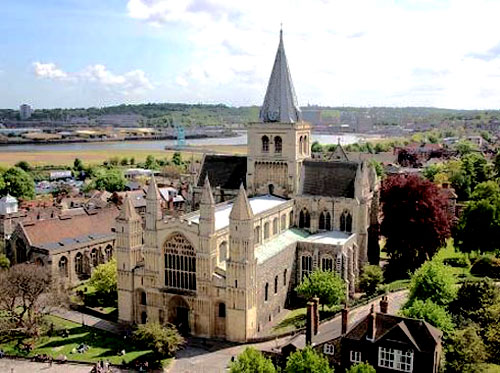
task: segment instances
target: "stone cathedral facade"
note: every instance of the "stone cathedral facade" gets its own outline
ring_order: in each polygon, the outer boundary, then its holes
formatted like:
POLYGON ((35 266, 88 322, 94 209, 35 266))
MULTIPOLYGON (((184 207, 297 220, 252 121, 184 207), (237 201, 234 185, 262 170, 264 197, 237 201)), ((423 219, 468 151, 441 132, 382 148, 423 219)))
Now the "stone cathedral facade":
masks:
POLYGON ((352 295, 357 275, 368 257, 368 234, 370 226, 377 224, 379 186, 374 169, 366 163, 349 161, 342 151, 336 161, 318 161, 310 159, 311 126, 302 121, 287 62, 281 33, 280 41, 264 102, 261 109, 259 122, 250 124, 248 132, 248 155, 245 160, 234 156, 205 157, 197 184, 199 188, 198 210, 180 217, 163 217, 161 211, 161 200, 155 180, 151 180, 147 193, 147 207, 144 230, 129 198, 125 199, 124 207, 116 221, 116 251, 118 275, 119 320, 132 323, 144 323, 148 320, 173 323, 182 331, 198 336, 244 342, 265 333, 285 307, 296 285, 315 268, 336 271, 345 281, 348 292, 352 295), (220 202, 220 195, 237 197, 220 202))

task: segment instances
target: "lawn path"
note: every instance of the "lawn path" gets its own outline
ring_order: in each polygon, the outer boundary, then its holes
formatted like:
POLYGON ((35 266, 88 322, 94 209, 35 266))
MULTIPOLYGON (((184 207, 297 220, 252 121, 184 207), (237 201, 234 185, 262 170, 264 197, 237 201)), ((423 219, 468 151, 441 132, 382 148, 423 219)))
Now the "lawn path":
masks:
POLYGON ((53 311, 51 314, 70 321, 92 327, 115 334, 121 335, 124 330, 122 326, 115 322, 105 320, 89 315, 73 310, 69 310, 60 308, 53 311))

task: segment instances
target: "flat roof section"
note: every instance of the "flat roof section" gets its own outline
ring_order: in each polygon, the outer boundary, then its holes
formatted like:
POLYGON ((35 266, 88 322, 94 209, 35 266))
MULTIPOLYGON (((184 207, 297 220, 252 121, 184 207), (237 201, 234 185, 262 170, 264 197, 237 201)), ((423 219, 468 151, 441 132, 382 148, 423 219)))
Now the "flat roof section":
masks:
MULTIPOLYGON (((249 198, 249 202, 254 215, 257 215, 273 208, 279 206, 288 202, 288 200, 279 197, 268 195, 263 196, 258 196, 249 198)), ((225 228, 229 226, 229 216, 233 206, 233 203, 227 203, 216 207, 215 214, 215 229, 218 230, 225 228)), ((193 222, 199 224, 200 217, 199 212, 196 215, 192 216, 187 219, 188 221, 193 222)))

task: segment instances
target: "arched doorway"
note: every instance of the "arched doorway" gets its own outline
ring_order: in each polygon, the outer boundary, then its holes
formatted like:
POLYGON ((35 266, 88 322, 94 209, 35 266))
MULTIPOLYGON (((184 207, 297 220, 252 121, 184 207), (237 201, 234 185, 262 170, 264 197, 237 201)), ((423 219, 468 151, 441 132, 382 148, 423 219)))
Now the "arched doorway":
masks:
POLYGON ((226 333, 226 307, 224 302, 220 302, 215 304, 215 335, 222 338, 225 337, 226 333))
POLYGON ((169 322, 177 327, 177 328, 181 334, 187 334, 190 332, 189 317, 189 313, 190 311, 188 303, 180 296, 174 296, 170 301, 168 306, 169 318, 169 322))
POLYGON ((273 195, 274 193, 274 186, 273 184, 269 184, 268 187, 269 195, 273 195))

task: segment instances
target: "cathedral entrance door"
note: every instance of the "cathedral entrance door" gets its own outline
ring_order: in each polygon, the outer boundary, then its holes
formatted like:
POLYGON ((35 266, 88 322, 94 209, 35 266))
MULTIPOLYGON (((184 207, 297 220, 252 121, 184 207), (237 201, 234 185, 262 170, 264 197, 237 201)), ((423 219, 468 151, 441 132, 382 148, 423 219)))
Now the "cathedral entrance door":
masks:
POLYGON ((189 313, 190 311, 188 303, 180 296, 176 296, 170 299, 168 313, 169 311, 169 322, 177 327, 177 328, 181 334, 187 334, 190 332, 189 317, 189 313))

